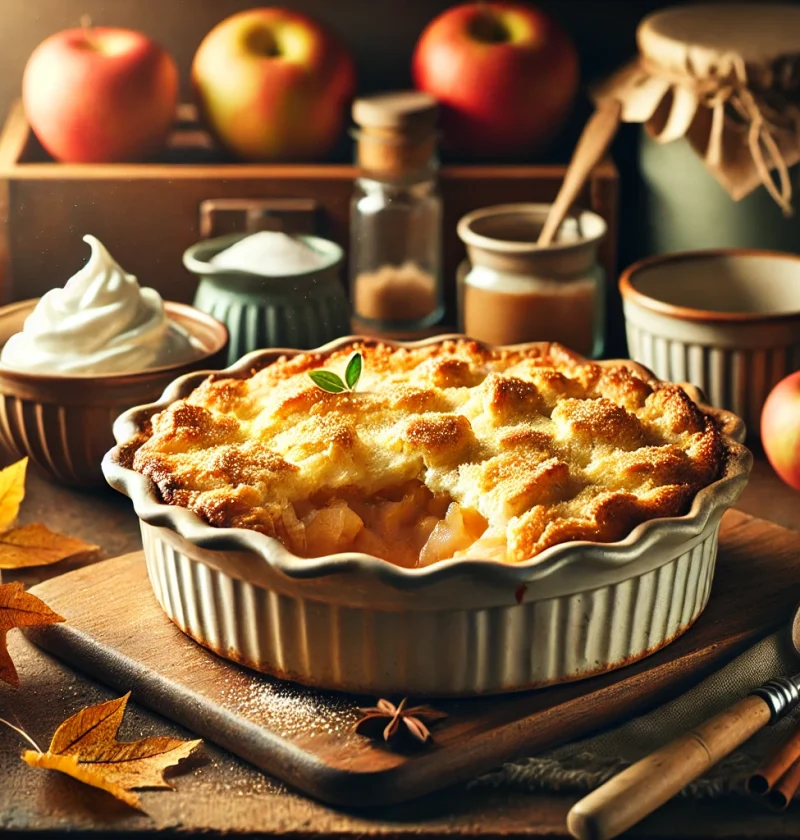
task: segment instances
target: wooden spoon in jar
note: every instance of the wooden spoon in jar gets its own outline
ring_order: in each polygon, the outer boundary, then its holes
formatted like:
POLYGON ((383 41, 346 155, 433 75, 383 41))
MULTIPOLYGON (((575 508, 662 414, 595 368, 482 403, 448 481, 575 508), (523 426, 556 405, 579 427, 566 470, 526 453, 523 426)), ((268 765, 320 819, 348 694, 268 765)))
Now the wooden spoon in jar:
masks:
POLYGON ((622 105, 617 99, 604 99, 599 102, 596 110, 585 126, 572 157, 562 184, 555 201, 551 206, 537 241, 537 245, 545 247, 551 244, 561 225, 575 202, 592 170, 604 156, 614 137, 620 122, 622 105))
MULTIPOLYGON (((763 728, 780 720, 800 704, 800 673, 790 678, 780 677, 769 681, 724 711, 624 770, 575 804, 567 816, 567 827, 571 834, 580 840, 604 840, 615 837, 647 816, 674 796, 683 788, 763 728)), ((800 657, 800 606, 794 614, 791 631, 792 646, 800 657)))

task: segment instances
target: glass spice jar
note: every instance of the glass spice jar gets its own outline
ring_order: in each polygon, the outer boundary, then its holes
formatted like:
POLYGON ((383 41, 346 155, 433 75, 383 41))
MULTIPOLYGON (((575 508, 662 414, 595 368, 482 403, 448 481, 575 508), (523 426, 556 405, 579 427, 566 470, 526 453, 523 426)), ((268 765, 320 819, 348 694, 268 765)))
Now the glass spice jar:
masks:
POLYGON ((425 329, 439 321, 444 313, 442 265, 442 204, 437 181, 436 134, 437 105, 433 98, 421 92, 409 91, 381 95, 355 100, 352 113, 356 124, 357 160, 360 172, 355 182, 350 221, 350 289, 355 328, 406 333, 425 329))

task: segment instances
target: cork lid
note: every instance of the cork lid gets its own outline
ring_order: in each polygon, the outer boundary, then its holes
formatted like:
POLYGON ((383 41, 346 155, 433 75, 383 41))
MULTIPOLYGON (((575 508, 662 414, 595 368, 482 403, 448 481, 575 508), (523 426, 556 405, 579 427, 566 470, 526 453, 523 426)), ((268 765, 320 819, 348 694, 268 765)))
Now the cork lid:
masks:
POLYGON ((436 126, 437 112, 437 101, 427 93, 411 90, 380 94, 355 100, 352 107, 352 118, 361 128, 417 135, 433 132, 436 126))
POLYGON ((640 52, 663 67, 685 72, 687 56, 691 60, 696 72, 716 66, 726 53, 736 53, 748 64, 767 64, 782 56, 800 52, 800 5, 760 3, 720 3, 692 5, 669 8, 648 16, 639 25, 637 36, 640 52))

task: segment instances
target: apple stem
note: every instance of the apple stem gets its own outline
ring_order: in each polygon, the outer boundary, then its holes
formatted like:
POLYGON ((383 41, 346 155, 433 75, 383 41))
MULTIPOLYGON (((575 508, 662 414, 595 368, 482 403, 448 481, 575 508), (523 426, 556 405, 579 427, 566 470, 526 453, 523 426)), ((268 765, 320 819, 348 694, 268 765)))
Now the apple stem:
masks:
POLYGON ((80 19, 80 24, 84 31, 87 42, 92 46, 96 46, 96 42, 94 32, 91 16, 88 14, 83 14, 80 19))
POLYGON ((471 23, 470 29, 473 36, 483 42, 493 44, 506 43, 509 39, 509 34, 505 26, 495 13, 487 0, 477 0, 477 14, 471 23))

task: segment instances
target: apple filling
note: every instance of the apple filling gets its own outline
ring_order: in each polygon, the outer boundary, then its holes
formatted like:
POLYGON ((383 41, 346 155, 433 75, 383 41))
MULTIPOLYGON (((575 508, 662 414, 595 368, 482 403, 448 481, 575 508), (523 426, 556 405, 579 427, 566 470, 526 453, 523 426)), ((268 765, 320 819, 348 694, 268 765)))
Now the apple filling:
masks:
POLYGON ((335 495, 325 494, 295 504, 284 511, 281 540, 296 555, 306 557, 317 557, 351 551, 365 553, 408 568, 428 565, 446 559, 468 556, 483 559, 505 559, 505 540, 486 536, 488 522, 477 510, 461 506, 444 493, 432 493, 421 481, 415 481, 385 489, 375 496, 364 497, 355 491, 338 491, 335 495))

